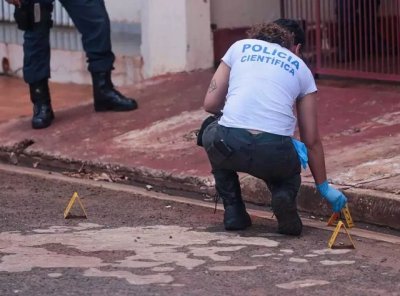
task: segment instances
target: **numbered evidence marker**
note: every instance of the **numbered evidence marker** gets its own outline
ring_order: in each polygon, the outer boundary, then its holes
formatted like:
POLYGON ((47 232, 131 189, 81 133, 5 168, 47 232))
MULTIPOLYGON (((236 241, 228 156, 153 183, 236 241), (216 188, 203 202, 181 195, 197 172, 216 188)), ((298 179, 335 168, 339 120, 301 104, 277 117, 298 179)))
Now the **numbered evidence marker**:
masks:
MULTIPOLYGON (((345 218, 347 228, 351 228, 354 227, 354 223, 352 218, 347 204, 346 205, 341 211, 341 212, 345 218)), ((339 218, 340 214, 341 213, 333 213, 329 220, 328 221, 327 226, 333 226, 337 225, 337 222, 339 218)))
POLYGON ((355 249, 355 246, 353 241, 349 233, 346 228, 346 227, 342 221, 338 221, 337 225, 328 243, 328 247, 332 249, 355 249), (336 240, 341 228, 343 228, 348 237, 351 244, 349 245, 344 245, 336 246, 335 243, 336 240))
POLYGON ((84 214, 84 216, 83 217, 87 219, 87 214, 82 203, 80 198, 77 192, 74 192, 74 193, 69 202, 64 212, 64 217, 66 220, 69 216, 70 218, 70 212, 75 202, 78 201, 78 203, 80 206, 84 214))

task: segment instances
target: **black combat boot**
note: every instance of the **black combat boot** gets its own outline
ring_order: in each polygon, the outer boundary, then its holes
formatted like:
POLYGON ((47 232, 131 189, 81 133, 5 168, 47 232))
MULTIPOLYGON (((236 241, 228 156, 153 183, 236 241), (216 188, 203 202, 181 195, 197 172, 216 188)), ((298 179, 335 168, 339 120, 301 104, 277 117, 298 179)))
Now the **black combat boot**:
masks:
POLYGON ((226 230, 243 230, 252 225, 251 219, 249 215, 246 210, 245 206, 243 202, 241 202, 230 204, 224 198, 224 210, 225 208, 224 217, 224 226, 226 230))
POLYGON ((111 80, 111 71, 106 72, 100 72, 92 73, 93 86, 94 106, 96 112, 109 111, 128 111, 132 110, 137 109, 138 106, 136 101, 132 99, 126 97, 116 90, 111 80))
POLYGON ((243 230, 252 225, 251 219, 249 215, 246 210, 245 205, 242 199, 241 194, 241 190, 239 181, 238 176, 236 172, 222 169, 223 170, 213 170, 214 175, 216 183, 216 189, 218 196, 222 198, 225 211, 224 214, 224 218, 223 222, 226 230, 243 230))
POLYGON ((277 193, 273 195, 272 200, 272 208, 275 215, 278 221, 278 232, 282 234, 288 235, 292 235, 297 236, 301 234, 302 230, 302 222, 298 214, 297 210, 296 197, 292 198, 287 193, 282 191, 277 193))
POLYGON ((48 81, 49 80, 45 79, 35 83, 29 84, 30 90, 30 95, 33 106, 32 129, 41 129, 46 128, 51 125, 54 118, 54 114, 51 105, 51 101, 49 89, 48 85, 48 81))

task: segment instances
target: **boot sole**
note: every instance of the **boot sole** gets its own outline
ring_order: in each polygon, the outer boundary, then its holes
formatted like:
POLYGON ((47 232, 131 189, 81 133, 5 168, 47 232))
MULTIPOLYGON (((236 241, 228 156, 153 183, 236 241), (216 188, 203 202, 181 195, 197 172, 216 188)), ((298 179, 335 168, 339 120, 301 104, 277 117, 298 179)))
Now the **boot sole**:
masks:
POLYGON ((99 107, 95 107, 95 111, 98 112, 118 112, 131 111, 137 109, 137 107, 131 108, 115 108, 99 107))
POLYGON ((120 112, 136 110, 138 107, 138 105, 135 105, 131 107, 123 107, 105 106, 94 105, 94 108, 96 112, 120 112))

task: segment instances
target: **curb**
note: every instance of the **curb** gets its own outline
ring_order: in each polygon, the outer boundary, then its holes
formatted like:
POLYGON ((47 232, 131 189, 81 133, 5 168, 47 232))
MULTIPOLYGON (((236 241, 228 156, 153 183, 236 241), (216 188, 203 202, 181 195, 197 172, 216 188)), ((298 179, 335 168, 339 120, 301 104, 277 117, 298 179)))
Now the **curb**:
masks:
POLYGON ((205 177, 191 176, 143 167, 126 167, 120 164, 116 164, 93 162, 75 159, 69 159, 58 156, 54 156, 36 152, 18 152, 11 148, 0 147, 0 163, 19 166, 59 172, 74 177, 78 177, 91 179, 95 175, 107 175, 112 182, 135 185, 141 187, 145 187, 150 184, 156 190, 168 193, 178 193, 178 192, 195 194, 199 196, 207 196, 214 195, 214 185, 210 178, 205 177))
MULTIPOLYGON (((352 217, 355 222, 360 222, 389 227, 400 231, 400 195, 374 190, 355 188, 344 187, 335 185, 335 187, 343 191, 347 198, 352 217)), ((298 209, 303 212, 307 213, 311 215, 330 217, 332 213, 329 205, 319 194, 316 190, 314 183, 303 181, 298 194, 298 209)), ((270 205, 271 201, 271 195, 263 181, 250 176, 247 176, 241 179, 242 187, 242 192, 245 200, 254 203, 265 205, 270 205)))
MULTIPOLYGON (((213 196, 215 192, 212 178, 185 175, 141 167, 130 168, 115 164, 96 163, 70 159, 32 152, 13 152, 13 148, 0 147, 0 163, 29 167, 37 167, 43 170, 62 172, 83 178, 90 178, 90 174, 105 174, 114 176, 114 182, 144 187, 150 185, 157 191, 180 195, 191 195, 196 198, 213 196), (80 173, 83 167, 86 173, 80 173)), ((353 221, 389 227, 400 231, 400 195, 380 191, 336 186, 343 191, 348 199, 353 221)), ((318 194, 313 183, 303 181, 298 196, 298 207, 300 211, 312 215, 329 217, 331 213, 329 206, 318 194)), ((240 179, 243 198, 246 202, 264 206, 271 206, 271 196, 263 181, 248 175, 242 175, 240 179)))

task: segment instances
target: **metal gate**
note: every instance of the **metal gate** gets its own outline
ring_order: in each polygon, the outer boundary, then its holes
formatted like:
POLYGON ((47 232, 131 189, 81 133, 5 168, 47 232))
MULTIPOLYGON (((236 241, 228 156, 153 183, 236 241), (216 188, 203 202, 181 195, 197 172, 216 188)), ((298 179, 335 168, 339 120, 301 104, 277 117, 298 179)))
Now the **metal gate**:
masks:
POLYGON ((373 79, 393 81, 400 81, 400 0, 281 0, 282 17, 296 19, 301 23, 306 33, 306 44, 304 48, 304 56, 314 73, 347 77, 373 79))
MULTIPOLYGON (((54 25, 58 26, 62 26, 71 27, 73 26, 72 20, 69 17, 67 13, 60 3, 61 2, 55 1, 54 5, 53 16, 54 25)), ((14 6, 7 3, 3 0, 1 0, 0 7, 0 21, 7 22, 14 22, 13 14, 14 12, 14 6)))
MULTIPOLYGON (((82 47, 80 34, 75 29, 72 21, 65 10, 58 1, 55 1, 53 13, 54 29, 51 30, 50 37, 52 48, 57 49, 77 51, 81 51, 82 47)), ((23 44, 23 31, 18 30, 14 22, 14 6, 9 4, 2 0, 0 0, 0 43, 13 44, 23 44)))

